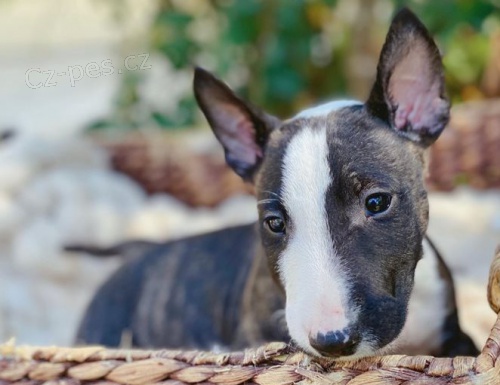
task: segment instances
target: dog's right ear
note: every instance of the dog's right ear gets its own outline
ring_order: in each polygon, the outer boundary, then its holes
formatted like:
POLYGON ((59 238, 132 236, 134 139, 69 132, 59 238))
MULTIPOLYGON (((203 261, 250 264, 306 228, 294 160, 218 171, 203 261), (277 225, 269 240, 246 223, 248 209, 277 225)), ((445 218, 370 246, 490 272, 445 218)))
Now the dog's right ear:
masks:
POLYGON ((254 174, 261 162, 270 131, 280 125, 280 120, 260 111, 236 96, 226 84, 204 69, 195 68, 193 88, 197 102, 208 121, 215 135, 224 148, 226 161, 245 181, 252 181, 254 174))

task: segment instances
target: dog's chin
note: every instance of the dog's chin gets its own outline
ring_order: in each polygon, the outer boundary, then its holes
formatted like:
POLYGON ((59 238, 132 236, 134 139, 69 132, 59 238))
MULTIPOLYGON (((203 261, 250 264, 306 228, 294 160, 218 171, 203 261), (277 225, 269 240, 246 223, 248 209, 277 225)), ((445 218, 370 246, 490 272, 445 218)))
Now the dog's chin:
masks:
POLYGON ((375 347, 373 343, 367 342, 361 342, 357 349, 355 353, 351 355, 334 357, 328 356, 323 355, 310 346, 301 346, 295 343, 295 346, 302 350, 306 353, 317 358, 322 360, 341 361, 349 361, 361 359, 363 358, 377 356, 391 354, 396 348, 392 342, 387 345, 382 347, 375 347))

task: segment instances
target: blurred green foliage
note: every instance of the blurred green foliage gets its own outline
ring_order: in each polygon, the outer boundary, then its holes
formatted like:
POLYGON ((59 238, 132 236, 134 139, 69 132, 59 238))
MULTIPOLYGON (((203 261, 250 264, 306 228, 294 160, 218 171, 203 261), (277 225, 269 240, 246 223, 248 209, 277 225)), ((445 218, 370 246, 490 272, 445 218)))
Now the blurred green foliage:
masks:
MULTIPOLYGON (((208 68, 233 85, 242 96, 278 116, 288 116, 302 106, 340 95, 349 95, 364 99, 373 79, 373 73, 366 74, 360 65, 364 63, 373 71, 392 13, 398 8, 408 6, 417 13, 438 41, 444 52, 448 89, 453 101, 460 101, 483 96, 480 85, 484 70, 489 58, 489 36, 500 27, 500 0, 412 0, 266 0, 159 0, 157 11, 151 25, 149 39, 150 52, 155 52, 168 59, 176 70, 190 70, 195 64, 208 68)), ((176 127, 193 126, 199 114, 191 93, 179 99, 175 112, 168 112, 146 105, 137 91, 141 81, 140 74, 134 73, 125 77, 118 97, 116 116, 108 121, 97 123, 95 127, 113 125, 139 127, 153 123, 162 127, 176 127)))

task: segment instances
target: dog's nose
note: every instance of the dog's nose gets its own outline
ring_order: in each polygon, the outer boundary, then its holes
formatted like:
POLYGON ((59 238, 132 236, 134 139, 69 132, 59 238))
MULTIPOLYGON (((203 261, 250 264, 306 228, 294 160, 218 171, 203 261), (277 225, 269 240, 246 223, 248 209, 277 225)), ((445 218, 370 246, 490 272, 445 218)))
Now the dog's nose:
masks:
POLYGON ((360 341, 360 336, 357 331, 345 328, 344 330, 330 331, 324 334, 319 332, 315 337, 309 336, 310 345, 323 356, 330 357, 336 357, 353 355, 360 341))

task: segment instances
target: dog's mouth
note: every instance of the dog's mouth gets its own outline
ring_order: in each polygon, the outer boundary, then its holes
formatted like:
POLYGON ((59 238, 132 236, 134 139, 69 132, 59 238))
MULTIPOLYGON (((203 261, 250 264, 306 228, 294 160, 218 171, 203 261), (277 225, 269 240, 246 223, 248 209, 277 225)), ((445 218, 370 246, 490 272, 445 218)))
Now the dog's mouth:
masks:
POLYGON ((382 354, 386 354, 388 351, 387 347, 379 348, 375 348, 371 342, 363 340, 358 343, 350 354, 338 354, 330 352, 324 351, 320 351, 316 349, 311 346, 307 346, 303 347, 294 340, 291 340, 290 344, 293 350, 302 351, 309 355, 314 357, 315 360, 336 361, 350 361, 382 354))
POLYGON ((346 361, 355 360, 363 358, 394 353, 398 348, 397 335, 392 339, 381 342, 382 336, 370 330, 358 323, 350 325, 339 332, 331 332, 324 334, 319 333, 312 338, 305 339, 299 334, 298 338, 291 336, 290 344, 295 349, 303 351, 309 355, 313 356, 317 359, 333 361, 346 361))

